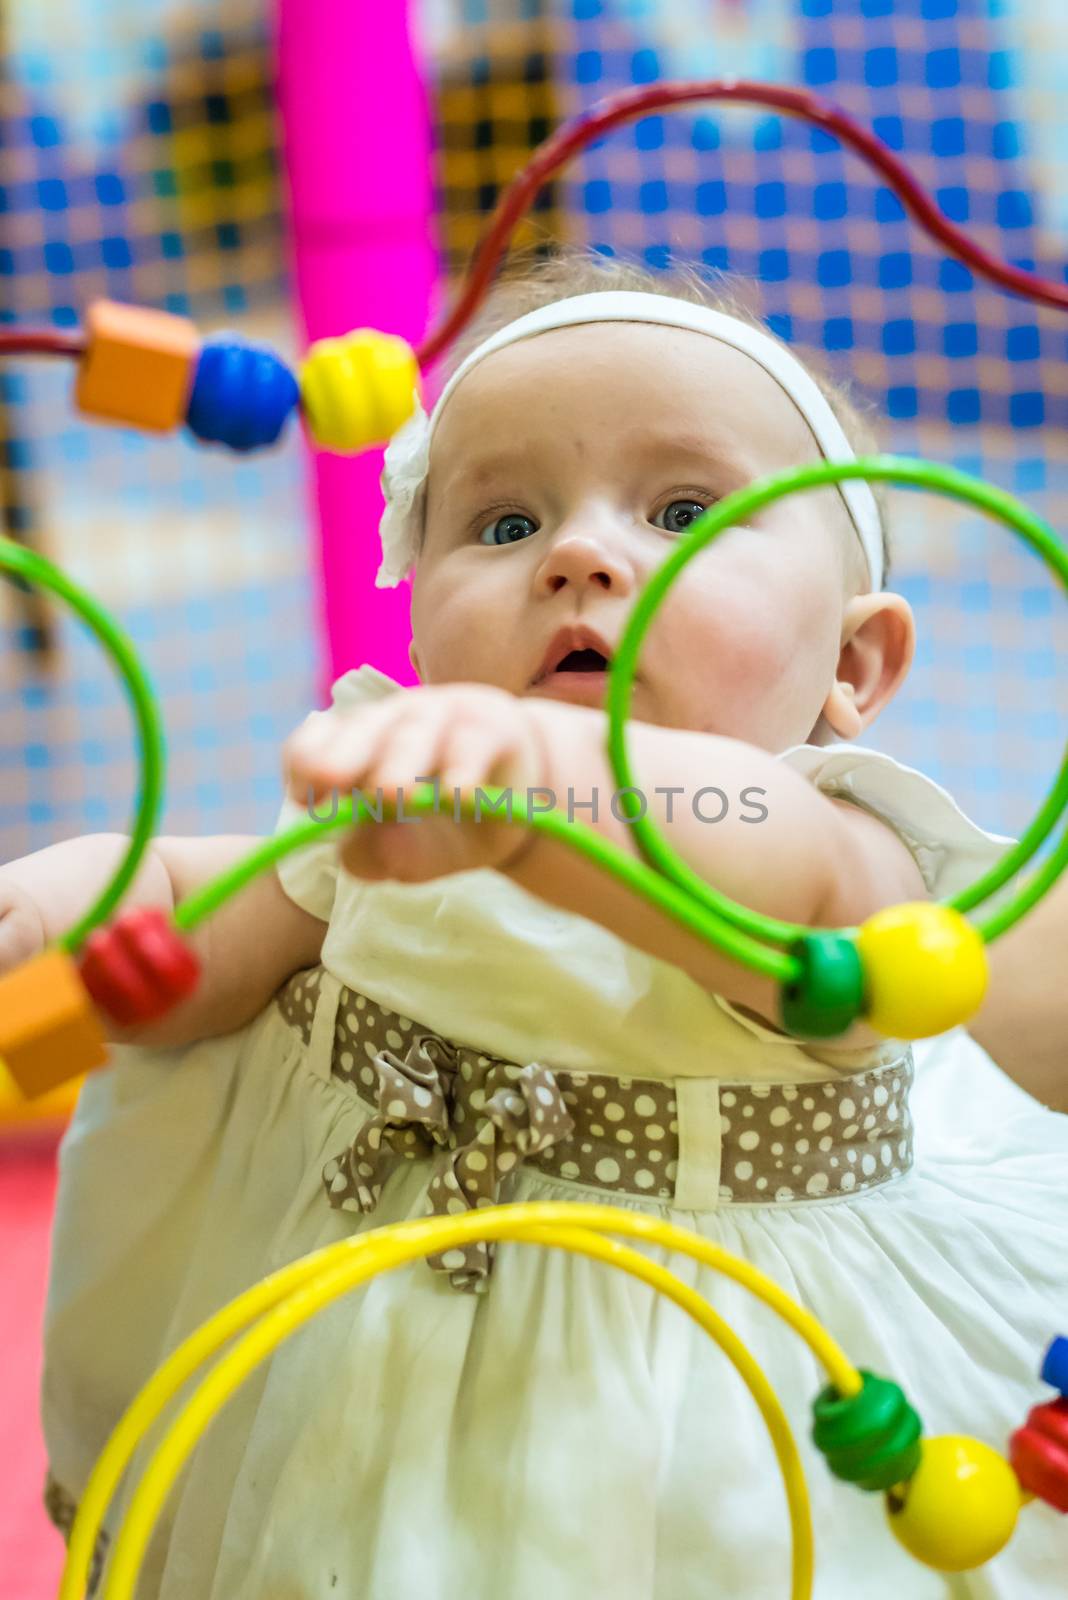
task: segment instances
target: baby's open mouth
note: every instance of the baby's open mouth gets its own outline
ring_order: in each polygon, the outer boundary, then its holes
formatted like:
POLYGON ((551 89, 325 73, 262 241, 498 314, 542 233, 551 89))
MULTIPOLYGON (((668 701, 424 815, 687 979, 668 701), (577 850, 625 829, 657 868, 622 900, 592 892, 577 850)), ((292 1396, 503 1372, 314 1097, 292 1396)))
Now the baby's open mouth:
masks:
POLYGON ((588 648, 569 652, 557 665, 553 670, 554 673, 583 673, 607 671, 609 664, 607 658, 597 650, 588 648))

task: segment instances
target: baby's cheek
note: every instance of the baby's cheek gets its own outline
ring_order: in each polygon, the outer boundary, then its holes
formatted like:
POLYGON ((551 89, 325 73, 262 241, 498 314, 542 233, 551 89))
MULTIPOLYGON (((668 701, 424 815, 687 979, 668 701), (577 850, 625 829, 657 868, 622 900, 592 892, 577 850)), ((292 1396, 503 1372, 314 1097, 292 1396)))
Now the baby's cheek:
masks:
POLYGON ((800 664, 776 647, 778 642, 765 637, 759 644, 747 639, 734 655, 732 665, 732 680, 735 687, 734 703, 737 719, 733 733, 762 745, 777 740, 784 718, 792 721, 800 664))
POLYGON ((788 662, 788 653, 759 597, 723 595, 712 612, 702 618, 700 632, 702 640, 701 659, 711 664, 717 679, 740 688, 744 686, 757 694, 769 684, 777 681, 781 668, 788 662))
POLYGON ((417 619, 413 609, 413 637, 423 671, 423 682, 443 683, 459 681, 498 682, 502 661, 507 658, 507 651, 502 651, 501 640, 514 638, 510 620, 489 585, 473 583, 466 584, 441 577, 424 594, 417 619))
POLYGON ((818 675, 811 651, 815 634, 807 636, 775 613, 767 594, 750 593, 730 600, 725 596, 713 615, 704 617, 689 635, 694 642, 685 669, 699 689, 717 731, 769 747, 796 738, 796 726, 805 720, 814 697, 813 684, 818 675))

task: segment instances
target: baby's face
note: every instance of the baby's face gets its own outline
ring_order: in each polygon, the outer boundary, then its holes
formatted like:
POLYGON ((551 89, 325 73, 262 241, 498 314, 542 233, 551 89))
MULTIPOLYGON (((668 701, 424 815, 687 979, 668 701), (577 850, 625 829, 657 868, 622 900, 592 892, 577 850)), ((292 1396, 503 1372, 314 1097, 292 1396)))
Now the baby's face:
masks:
MULTIPOLYGON (((612 656, 637 599, 648 580, 703 509, 756 479, 820 457, 818 447, 793 403, 750 357, 697 332, 636 323, 604 323, 554 330, 506 347, 481 362, 457 385, 436 426, 428 478, 425 541, 412 588, 413 664, 423 682, 467 681, 592 706, 604 704, 608 673, 589 656, 546 675, 542 667, 560 629, 592 629, 612 656)), ((642 721, 736 737, 773 751, 809 738, 836 677, 846 601, 844 509, 835 490, 780 500, 743 527, 730 528, 690 562, 659 608, 640 652, 630 714, 642 721)))

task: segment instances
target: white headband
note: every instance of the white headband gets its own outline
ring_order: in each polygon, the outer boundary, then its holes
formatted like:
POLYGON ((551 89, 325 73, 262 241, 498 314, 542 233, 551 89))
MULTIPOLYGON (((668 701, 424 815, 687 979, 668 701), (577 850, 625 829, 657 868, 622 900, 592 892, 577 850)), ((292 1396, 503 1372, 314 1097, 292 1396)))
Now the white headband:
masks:
MULTIPOLYGON (((699 331, 750 356, 779 384, 805 419, 825 459, 842 463, 857 459, 838 420, 812 377, 786 347, 758 328, 725 313, 672 297, 636 291, 602 291, 564 299, 539 307, 497 330, 467 356, 443 389, 429 417, 417 400, 415 411, 386 448, 381 484, 387 505, 379 526, 384 555, 375 586, 394 587, 404 579, 417 559, 422 498, 429 467, 430 444, 439 416, 454 388, 472 367, 506 345, 557 328, 601 321, 635 321, 699 331)), ((883 583, 882 529, 878 508, 868 482, 852 479, 837 485, 866 557, 872 589, 878 591, 883 583)))

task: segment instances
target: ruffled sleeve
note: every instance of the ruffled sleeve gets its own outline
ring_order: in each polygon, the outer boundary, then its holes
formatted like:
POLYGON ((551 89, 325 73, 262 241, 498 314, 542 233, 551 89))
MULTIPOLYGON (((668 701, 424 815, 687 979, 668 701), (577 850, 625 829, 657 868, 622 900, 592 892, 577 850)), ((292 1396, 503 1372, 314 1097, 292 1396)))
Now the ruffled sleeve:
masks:
MULTIPOLYGON (((324 922, 329 922, 333 908, 338 878, 338 833, 332 830, 323 838, 285 856, 277 865, 277 874, 285 892, 295 903, 324 922)), ((368 663, 342 675, 331 687, 331 707, 311 713, 305 724, 313 718, 329 717, 346 711, 362 703, 370 703, 404 687, 368 663)), ((308 816, 306 803, 285 797, 275 828, 276 835, 308 816)))
POLYGON ((1015 841, 1010 837, 986 831, 966 815, 949 793, 931 778, 885 753, 844 742, 825 746, 797 745, 782 753, 779 759, 792 765, 828 796, 847 799, 882 818, 891 826, 912 853, 931 897, 942 900, 958 893, 995 865, 1015 841))
MULTIPOLYGON (((830 797, 847 799, 883 819, 895 831, 913 855, 931 898, 942 901, 960 892, 993 867, 1015 841, 1011 837, 989 832, 970 819, 947 791, 930 777, 882 752, 852 744, 836 743, 824 746, 796 745, 778 756, 830 797)), ((794 1037, 766 1026, 717 994, 717 1003, 743 1027, 769 1044, 798 1044, 794 1037)), ((833 1045, 822 1047, 805 1046, 806 1052, 819 1058, 839 1056, 833 1045)), ((983 903, 983 912, 992 911, 1011 890, 1011 884, 983 903)))

